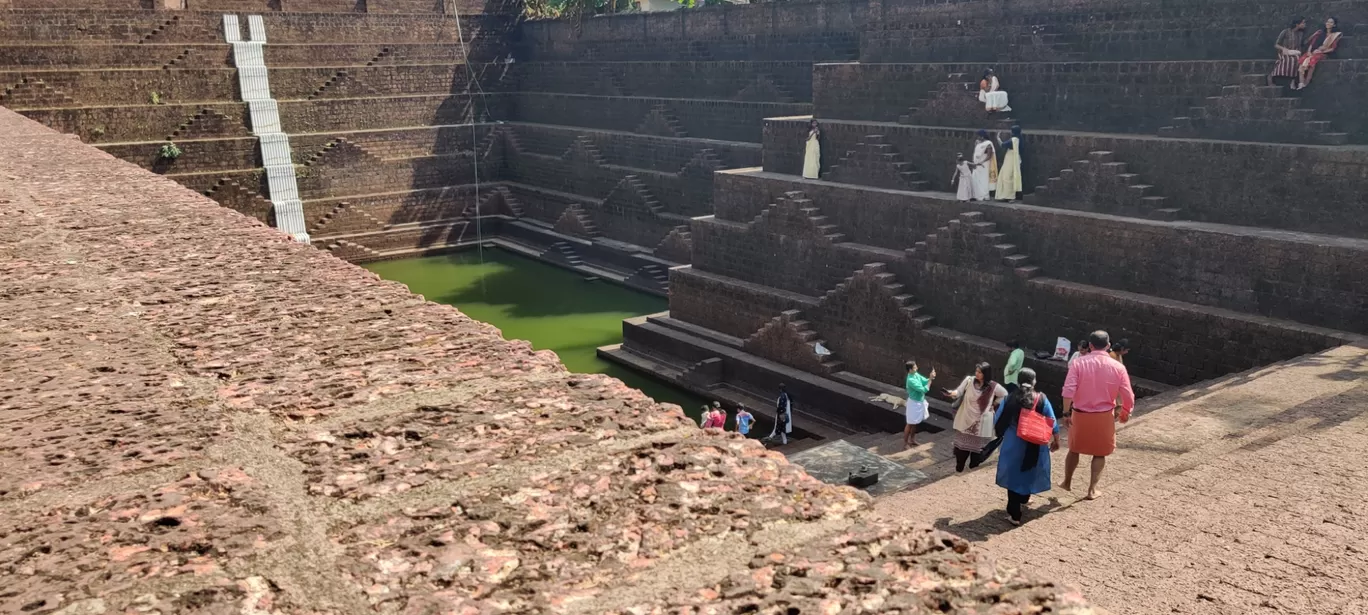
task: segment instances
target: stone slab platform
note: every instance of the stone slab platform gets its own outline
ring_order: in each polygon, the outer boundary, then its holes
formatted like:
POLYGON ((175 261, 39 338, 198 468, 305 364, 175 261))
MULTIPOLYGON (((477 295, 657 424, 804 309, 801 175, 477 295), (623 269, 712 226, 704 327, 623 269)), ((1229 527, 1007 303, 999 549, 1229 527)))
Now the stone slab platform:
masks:
POLYGON ((834 442, 788 456, 789 461, 803 467, 812 476, 826 483, 840 485, 845 484, 852 471, 863 469, 872 470, 879 473, 879 481, 863 490, 872 495, 879 495, 899 491, 928 478, 925 473, 907 468, 902 465, 843 440, 834 442))
MULTIPOLYGON (((1118 451, 1109 458, 1099 501, 1079 500, 1086 489, 1086 458, 1072 492, 1056 488, 1033 498, 1025 526, 1013 529, 1004 518, 1005 492, 994 484, 995 465, 879 500, 878 510, 891 519, 933 519, 937 526, 980 541, 1021 568, 1051 572, 1080 583, 1107 608, 1121 614, 1176 613, 1362 613, 1368 610, 1368 526, 1357 512, 1368 502, 1368 475, 1358 462, 1368 447, 1368 346, 1346 346, 1143 400, 1131 422, 1118 431, 1118 451)), ((1053 454, 1054 485, 1062 480, 1064 453, 1053 454)))

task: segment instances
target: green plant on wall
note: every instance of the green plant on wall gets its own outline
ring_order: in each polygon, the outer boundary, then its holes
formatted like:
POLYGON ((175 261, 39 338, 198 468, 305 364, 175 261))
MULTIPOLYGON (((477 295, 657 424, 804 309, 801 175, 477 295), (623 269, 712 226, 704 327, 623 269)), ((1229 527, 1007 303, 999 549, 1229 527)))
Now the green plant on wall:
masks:
POLYGON ((728 4, 730 3, 725 0, 674 0, 686 8, 695 8, 707 6, 716 6, 728 4))
POLYGON ((182 150, 173 142, 169 142, 161 146, 158 154, 160 159, 169 161, 173 161, 179 158, 182 154, 182 150))
POLYGON ((638 9, 637 3, 633 0, 524 0, 524 17, 535 19, 567 19, 577 22, 583 18, 598 15, 631 12, 638 9))
POLYGON ((149 98, 152 105, 158 105, 162 104, 162 99, 160 93, 156 91, 151 91, 149 94, 149 98))

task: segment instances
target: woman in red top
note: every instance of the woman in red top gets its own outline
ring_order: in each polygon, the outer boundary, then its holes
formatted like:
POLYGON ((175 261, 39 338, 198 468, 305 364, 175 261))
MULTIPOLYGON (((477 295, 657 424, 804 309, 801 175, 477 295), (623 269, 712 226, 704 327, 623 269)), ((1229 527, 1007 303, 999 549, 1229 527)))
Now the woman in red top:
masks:
POLYGON ((1297 90, 1304 89, 1311 82, 1317 65, 1330 54, 1335 52, 1341 37, 1336 18, 1331 17, 1326 20, 1324 28, 1318 31, 1309 39, 1307 48, 1308 52, 1299 62, 1299 81, 1292 89, 1297 90))

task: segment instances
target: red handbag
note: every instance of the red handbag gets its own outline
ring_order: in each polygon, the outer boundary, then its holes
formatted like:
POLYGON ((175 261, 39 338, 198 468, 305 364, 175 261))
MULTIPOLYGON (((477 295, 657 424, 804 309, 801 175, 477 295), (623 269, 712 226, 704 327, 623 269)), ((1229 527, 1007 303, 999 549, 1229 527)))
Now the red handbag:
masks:
POLYGON ((1035 402, 1030 410, 1021 412, 1018 419, 1017 434, 1020 439, 1031 444, 1042 445, 1048 444, 1053 436, 1054 420, 1038 412, 1041 395, 1036 393, 1035 402))

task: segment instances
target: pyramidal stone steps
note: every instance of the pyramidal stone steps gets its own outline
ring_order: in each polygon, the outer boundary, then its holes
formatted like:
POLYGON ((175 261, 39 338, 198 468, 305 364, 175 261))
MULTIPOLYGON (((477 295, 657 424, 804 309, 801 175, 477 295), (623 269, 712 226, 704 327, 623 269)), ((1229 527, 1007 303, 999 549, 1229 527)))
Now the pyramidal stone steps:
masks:
POLYGON ((1172 124, 1159 129, 1160 136, 1183 137, 1220 136, 1219 132, 1223 124, 1246 124, 1253 122, 1266 126, 1270 135, 1280 141, 1312 143, 1326 145, 1346 145, 1349 141, 1348 133, 1334 131, 1330 122, 1316 120, 1316 110, 1303 107, 1300 97, 1290 96, 1288 90, 1282 86, 1268 86, 1266 75, 1258 74, 1241 75, 1239 84, 1222 86, 1220 95, 1206 98, 1206 105, 1190 108, 1187 115, 1174 118, 1172 124))
POLYGON ((1058 176, 1050 178, 1045 186, 1037 186, 1032 194, 1026 195, 1025 200, 1028 204, 1048 206, 1052 205, 1124 215, 1132 215, 1159 220, 1175 220, 1181 218, 1181 209, 1171 206, 1167 197, 1159 195, 1155 186, 1141 182, 1138 174, 1129 172, 1127 163, 1116 161, 1113 151, 1094 151, 1088 153, 1088 158, 1074 161, 1069 168, 1063 169, 1058 176))

